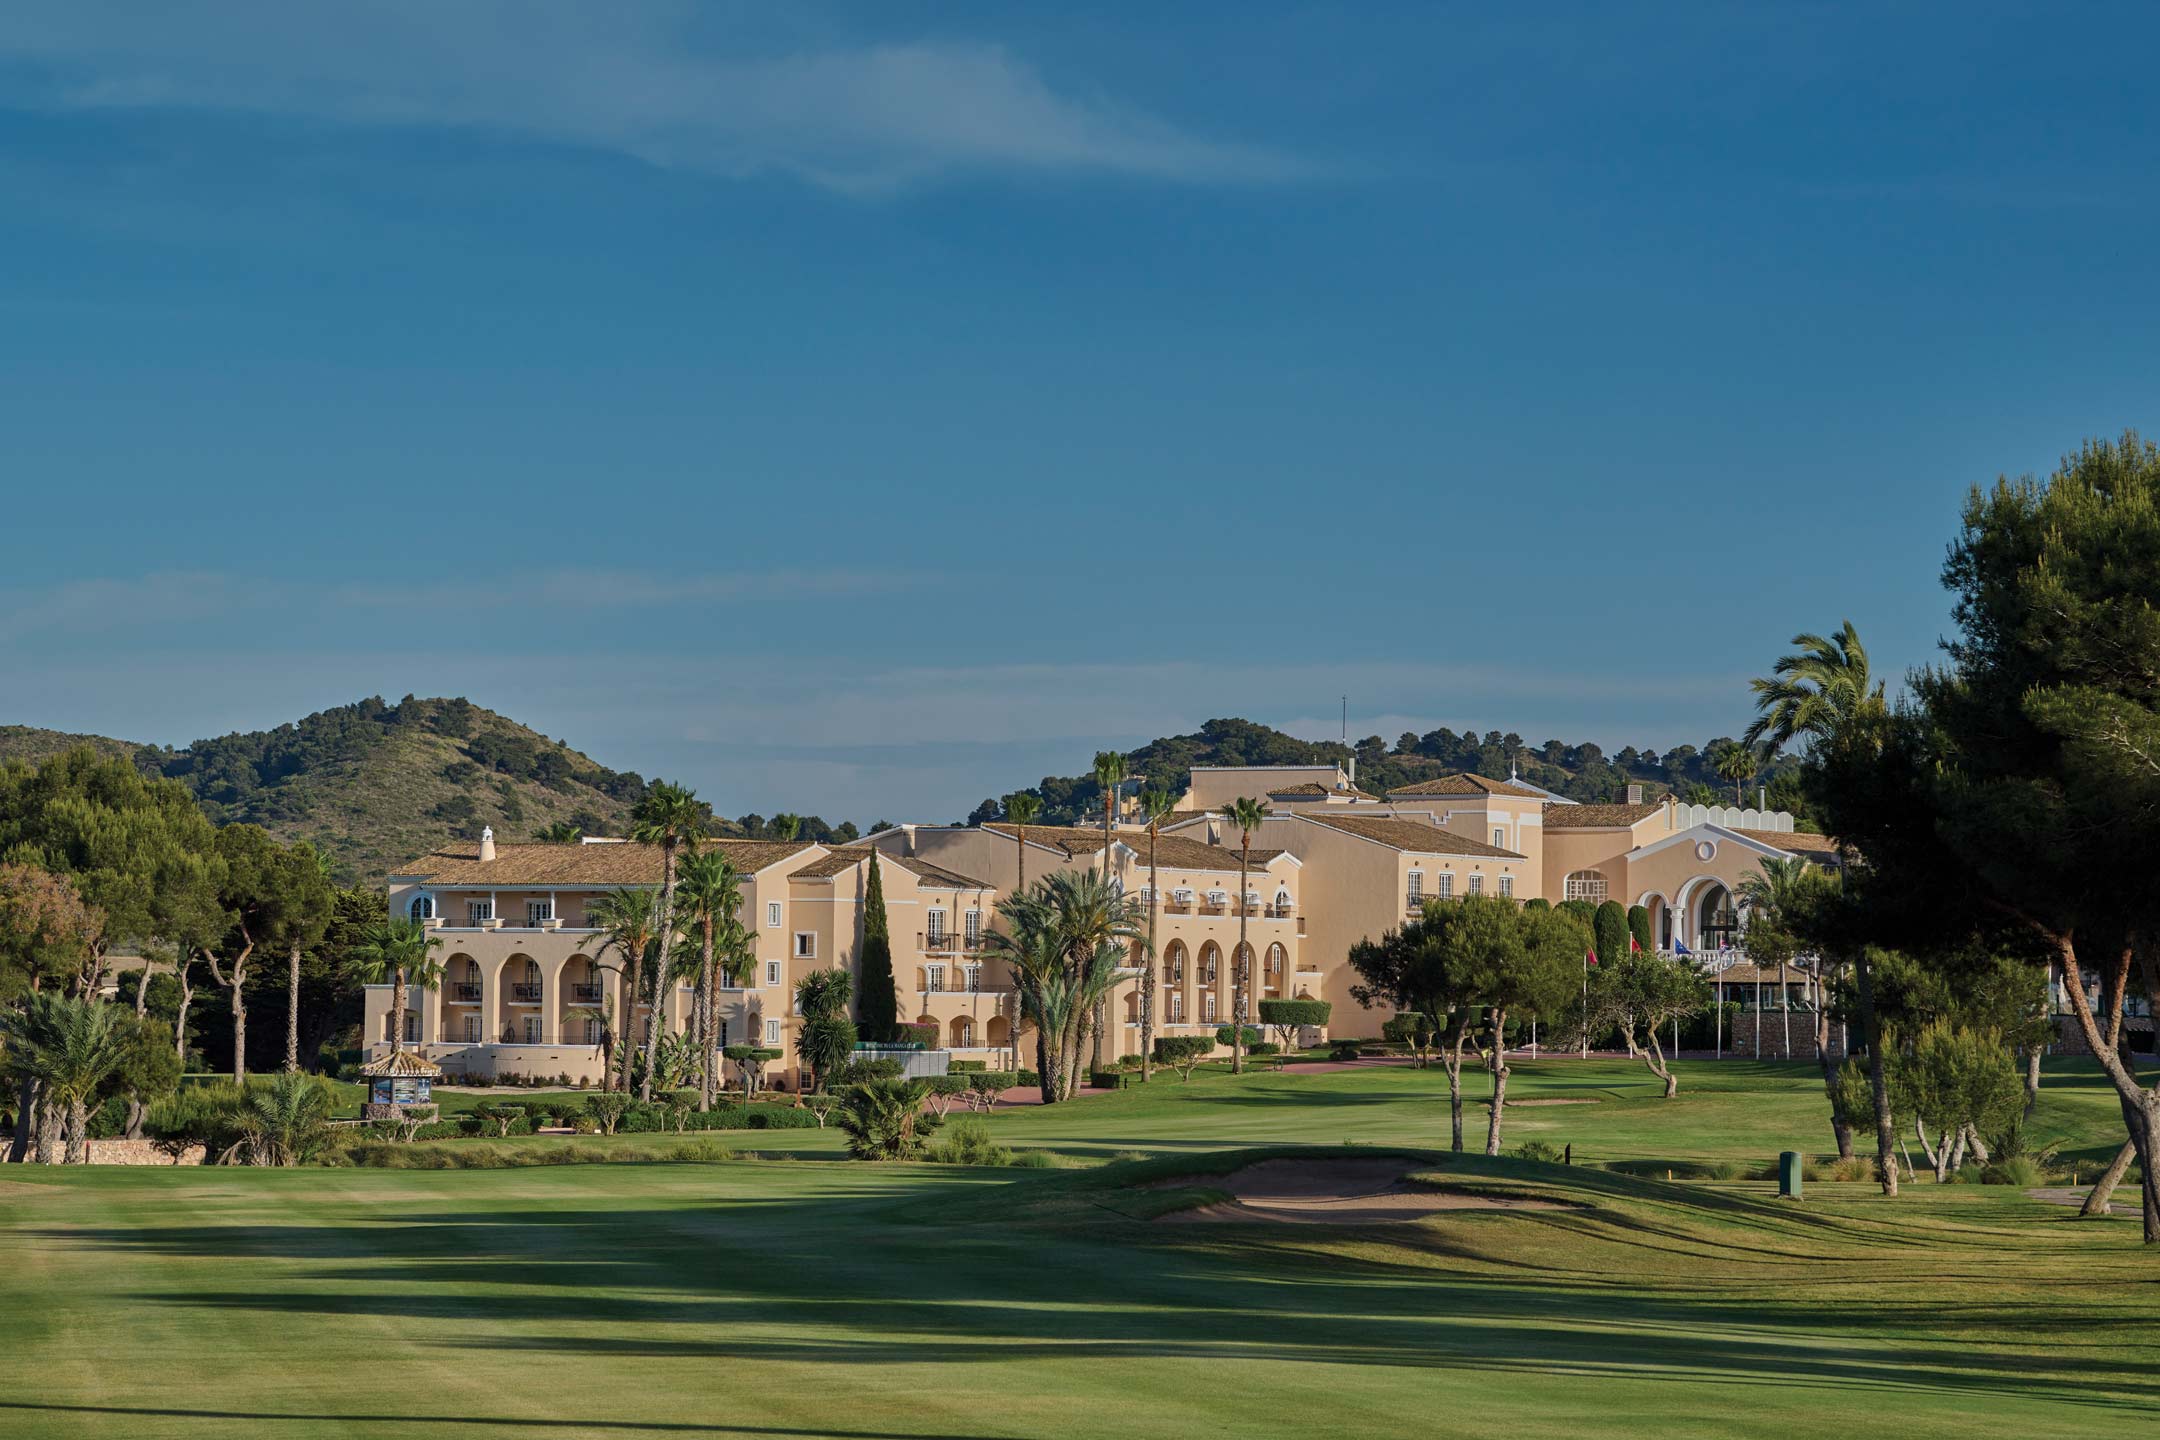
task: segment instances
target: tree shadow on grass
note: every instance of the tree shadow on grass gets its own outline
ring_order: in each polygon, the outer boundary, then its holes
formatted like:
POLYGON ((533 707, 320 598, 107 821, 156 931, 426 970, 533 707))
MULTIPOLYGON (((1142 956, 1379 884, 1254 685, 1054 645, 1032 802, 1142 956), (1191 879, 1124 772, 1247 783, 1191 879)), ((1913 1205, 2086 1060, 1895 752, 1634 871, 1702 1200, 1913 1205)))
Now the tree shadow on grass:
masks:
MULTIPOLYGON (((998 1192, 1019 1213, 1030 1195, 1113 1196, 1100 1174, 1002 1180, 992 1172, 918 1172, 898 1204, 893 1177, 779 1198, 658 1197, 638 1206, 368 1214, 349 1221, 49 1228, 32 1236, 46 1246, 145 1261, 206 1262, 232 1272, 224 1289, 189 1269, 178 1286, 138 1288, 130 1302, 197 1313, 270 1315, 295 1336, 341 1317, 390 1321, 402 1344, 473 1352, 866 1366, 1191 1359, 1549 1374, 1740 1387, 1818 1385, 1888 1394, 2036 1397, 2074 1405, 2140 1411, 2160 1401, 2160 1385, 2137 1370, 2126 1348, 2069 1355, 2049 1337, 2091 1323, 2094 1308, 2062 1290, 2000 1303, 1972 1299, 2006 1276, 1979 1237, 1929 1232, 1934 1258, 1899 1279, 1939 1288, 1905 1303, 1880 1294, 1901 1246, 1900 1229, 1583 1170, 1559 1177, 1593 1204, 1587 1212, 1464 1212, 1445 1222, 1290 1235, 1259 1226, 1201 1235, 1099 1212, 1088 1225, 954 1223, 957 1202, 998 1192)), ((170 1266, 140 1265, 146 1278, 174 1276, 170 1266)), ((1495 1174, 1539 1169, 1484 1162, 1495 1174)))

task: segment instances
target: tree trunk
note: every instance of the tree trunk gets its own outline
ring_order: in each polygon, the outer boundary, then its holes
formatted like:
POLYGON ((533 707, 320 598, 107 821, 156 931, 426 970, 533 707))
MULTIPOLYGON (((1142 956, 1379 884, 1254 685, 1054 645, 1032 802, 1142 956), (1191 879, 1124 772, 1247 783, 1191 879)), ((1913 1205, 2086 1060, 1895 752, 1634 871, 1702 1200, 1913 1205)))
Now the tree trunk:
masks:
POLYGON ((2111 1198, 2137 1152, 2135 1141, 2126 1139, 2087 1195, 2080 1209, 2081 1217, 2100 1217, 2112 1214, 2111 1198))
POLYGON ((1831 1101, 1831 1122, 1840 1160, 1854 1158, 1853 1135, 1851 1127, 1839 1115, 1836 1108, 1837 1076, 1842 1062, 1832 1060, 1829 1043, 1830 1023, 1819 967, 1815 977, 1815 1038, 1818 1066, 1824 1082, 1826 1095, 1831 1101))
POLYGON ((29 1158, 31 1147, 32 1120, 38 1098, 38 1084, 35 1079, 27 1076, 20 1081, 14 1131, 6 1163, 23 1163, 29 1158))
POLYGON ((176 974, 180 987, 180 997, 174 1025, 176 1053, 184 1068, 186 1057, 187 1018, 192 998, 192 987, 189 980, 189 967, 184 958, 176 967, 176 974))
POLYGON ((299 1058, 300 1053, 299 1034, 301 975, 301 948, 297 941, 291 945, 289 953, 288 1010, 287 1044, 285 1068, 288 1072, 296 1072, 300 1069, 299 1058))
POLYGON ((247 1073, 245 1052, 247 1015, 244 994, 244 971, 241 964, 235 963, 230 991, 233 1028, 233 1041, 235 1050, 233 1076, 236 1083, 244 1085, 247 1073))
POLYGON ((46 1165, 58 1163, 55 1158, 55 1146, 59 1138, 60 1126, 59 1110, 49 1094, 41 1094, 36 1109, 33 1132, 33 1151, 35 1163, 46 1165))
POLYGON ((1940 1148, 1930 1141, 1926 1131, 1924 1121, 1915 1116, 1914 1127, 1916 1141, 1939 1184, 1943 1178, 1947 1159, 1947 1144, 1940 1148))
POLYGON ((709 1111, 715 1102, 716 1090, 714 1033, 716 1009, 714 943, 713 925, 708 921, 702 925, 701 959, 697 1013, 697 1025, 700 1042, 700 1111, 709 1111))
POLYGON ((1780 966, 1779 993, 1782 1029, 1782 1049, 1780 1058, 1787 1061, 1791 1060, 1791 1033, 1789 995, 1787 988, 1788 982, 1788 971, 1786 962, 1781 959, 1780 966))
POLYGON ((405 1018, 409 1005, 409 989, 405 970, 399 966, 393 973, 393 987, 390 1037, 393 1051, 402 1049, 406 1030, 405 1018))
POLYGON ((1490 1010, 1491 1044, 1488 1066, 1492 1082, 1492 1091, 1485 1153, 1489 1156, 1500 1155, 1505 1092, 1509 1073, 1504 1056, 1504 1034, 1505 1010, 1497 1007, 1490 1010))
POLYGON ((1969 1125, 1959 1125, 1954 1132, 1954 1142, 1951 1147, 1947 1169, 1952 1173, 1961 1171, 1970 1147, 1971 1130, 1969 1125))
POLYGON ((1460 1153, 1464 1147, 1464 1117, 1462 1087, 1462 1070, 1465 1058, 1464 1054, 1471 1022, 1471 1012, 1465 1008, 1459 1011, 1456 1029, 1443 1052, 1443 1064, 1448 1074, 1453 1152, 1460 1153))
POLYGON ((2036 1044, 2025 1049, 2024 1054, 2026 1100, 2023 1114, 2026 1121, 2030 1120, 2036 1108, 2041 1084, 2041 1063, 2043 1046, 2036 1044))
POLYGON ((674 871, 674 846, 673 842, 663 845, 663 877, 659 917, 659 949, 654 999, 646 1042, 646 1064, 639 1091, 640 1102, 650 1102, 665 1011, 664 1007, 671 984, 669 978, 675 884, 674 871))
POLYGON ((1879 1021, 1875 1010, 1871 963, 1863 950, 1855 959, 1856 986, 1863 1040, 1868 1052, 1868 1073, 1876 1124, 1879 1162, 1879 1179, 1886 1196, 1896 1196, 1898 1192, 1894 1122, 1887 1089, 1879 1021))
POLYGON ((1141 993, 1141 1026, 1142 1030, 1141 1069, 1143 1084, 1151 1078, 1153 1029, 1153 1005, 1159 957, 1156 947, 1157 919, 1161 903, 1157 857, 1158 824, 1151 819, 1149 826, 1149 907, 1146 966, 1141 993))
POLYGON ((1055 1103, 1057 1099, 1057 1077, 1060 1071, 1053 1067, 1047 1033, 1047 1027, 1038 1016, 1037 1027, 1037 1055, 1038 1085, 1042 1103, 1046 1105, 1055 1103))
POLYGON ((1654 1023, 1649 1030, 1647 1047, 1644 1051, 1643 1058, 1648 1069, 1662 1081, 1664 1086, 1662 1098, 1668 1100, 1674 1098, 1677 1092, 1677 1079, 1665 1063, 1654 1023))
MULTIPOLYGON (((2160 1176, 2156 1176, 2150 1144, 2156 1124, 2160 1120, 2160 1092, 2148 1091, 2127 1067, 2107 1037, 2103 1037, 2086 995, 2082 970, 2073 939, 2069 935, 2049 934, 2064 972, 2064 988, 2083 1037, 2116 1088, 2139 1158, 2143 1185, 2142 1230, 2145 1243, 2160 1243, 2160 1176)), ((2127 950, 2113 959, 2119 975, 2126 977, 2130 958, 2127 950)), ((2119 1005, 2110 1006, 2119 1015, 2119 1005)), ((2119 992, 2120 984, 2110 988, 2119 992)))
POLYGON ((1249 885, 1249 832, 1242 832, 1240 880, 1238 899, 1240 923, 1238 948, 1233 957, 1233 1000, 1231 1024, 1233 1036, 1232 1046, 1233 1074, 1243 1073, 1243 1051, 1245 961, 1249 915, 1245 900, 1249 885))
POLYGON ((634 1070, 634 1059, 638 1046, 636 1023, 636 1011, 642 990, 643 952, 632 959, 626 978, 628 988, 625 996, 623 1050, 620 1066, 619 1089, 627 1095, 632 1089, 634 1070))
POLYGON ((78 1097, 69 1102, 66 1108, 65 1148, 63 1164, 88 1165, 88 1138, 89 1110, 85 1099, 78 1097))
POLYGON ((142 1136, 142 1126, 147 1108, 139 1094, 130 1094, 124 1130, 124 1138, 131 1140, 140 1140, 142 1136))

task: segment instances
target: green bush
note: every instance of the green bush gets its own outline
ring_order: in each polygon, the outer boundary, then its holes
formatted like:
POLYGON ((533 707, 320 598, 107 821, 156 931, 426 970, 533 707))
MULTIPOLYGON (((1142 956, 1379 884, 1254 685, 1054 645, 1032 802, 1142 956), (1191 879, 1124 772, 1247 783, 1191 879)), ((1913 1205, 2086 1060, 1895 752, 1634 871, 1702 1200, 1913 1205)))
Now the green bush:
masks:
POLYGON ((962 1119, 952 1124, 929 1150, 929 1158, 937 1163, 985 1166, 1004 1166, 1012 1163, 1013 1156, 1010 1150, 995 1143, 989 1127, 978 1119, 962 1119))
POLYGON ((1333 1040, 1330 1044, 1330 1056, 1333 1061, 1340 1062, 1353 1061, 1359 1059, 1362 1053, 1361 1041, 1346 1038, 1333 1040))
POLYGON ((981 1060, 952 1060, 949 1065, 949 1071, 953 1073, 966 1073, 987 1070, 988 1062, 981 1060))
POLYGON ((1241 1032, 1245 1048, 1249 1049, 1261 1040, 1261 1031, 1256 1027, 1251 1026, 1237 1027, 1230 1025, 1223 1025, 1218 1027, 1214 1033, 1215 1043, 1228 1049, 1241 1032))
POLYGON ((1252 1044, 1247 1049, 1247 1055, 1254 1057, 1274 1056, 1281 1053, 1282 1047, 1278 1043, 1262 1041, 1252 1044))
POLYGON ((2046 1184, 2047 1177, 2040 1163, 2030 1155, 2015 1154, 1998 1158, 1980 1171, 1980 1182, 1985 1185, 1998 1185, 2031 1188, 2046 1184))
POLYGON ((1123 1075, 1121 1071, 1092 1069, 1089 1072, 1089 1087, 1096 1089, 1118 1089, 1123 1083, 1123 1075))
POLYGON ((1197 1066, 1211 1055, 1215 1047, 1211 1036, 1163 1036, 1156 1039, 1154 1053, 1156 1061, 1177 1071, 1187 1084, 1197 1066))
POLYGON ((1562 1152, 1556 1147, 1544 1141, 1530 1140, 1517 1145, 1511 1153, 1518 1159, 1543 1163, 1556 1164, 1561 1162, 1562 1152))
POLYGON ((1010 1163, 1013 1168, 1034 1169, 1052 1169, 1061 1168, 1055 1158, 1049 1152, 1041 1150, 1029 1150, 1017 1153, 1010 1163))
POLYGON ((1023 1068, 1017 1072, 1018 1077, 1017 1084, 1026 1087, 1035 1087, 1040 1085, 1041 1081, 1039 1073, 1031 1069, 1023 1068))
POLYGON ((585 1097, 585 1108, 587 1116, 592 1119, 598 1131, 603 1134, 613 1135, 634 1103, 630 1095, 618 1091, 591 1094, 585 1097))

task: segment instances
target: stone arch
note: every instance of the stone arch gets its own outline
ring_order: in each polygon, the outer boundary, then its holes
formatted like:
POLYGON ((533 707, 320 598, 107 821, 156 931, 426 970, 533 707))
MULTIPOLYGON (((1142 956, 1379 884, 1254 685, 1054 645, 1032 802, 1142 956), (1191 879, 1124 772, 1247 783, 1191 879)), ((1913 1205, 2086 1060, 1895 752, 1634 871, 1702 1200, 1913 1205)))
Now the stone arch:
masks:
POLYGON ((976 1043, 975 1023, 972 1017, 963 1015, 955 1017, 949 1024, 950 1047, 958 1049, 974 1048, 976 1043))

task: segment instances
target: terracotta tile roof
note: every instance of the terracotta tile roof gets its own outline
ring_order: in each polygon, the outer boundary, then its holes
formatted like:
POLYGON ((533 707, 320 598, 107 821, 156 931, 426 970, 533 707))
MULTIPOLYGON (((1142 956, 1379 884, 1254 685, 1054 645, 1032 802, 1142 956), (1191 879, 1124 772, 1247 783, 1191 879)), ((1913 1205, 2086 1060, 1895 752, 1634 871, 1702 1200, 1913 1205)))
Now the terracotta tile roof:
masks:
MULTIPOLYGON (((835 850, 789 872, 789 878, 807 880, 828 879, 850 870, 867 860, 871 852, 870 847, 848 847, 835 850)), ((887 863, 891 863, 891 856, 881 856, 887 863)))
MULTIPOLYGON (((1158 836, 1157 853, 1158 864, 1176 869, 1236 872, 1239 854, 1233 847, 1218 847, 1186 837, 1164 833, 1158 836)), ((1061 850, 1069 857, 1099 854, 1103 847, 1103 835, 1099 829, 1031 825, 1026 828, 1028 842, 1061 850)), ((1145 832, 1114 832, 1114 839, 1132 848, 1145 862, 1149 843, 1145 832)), ((1278 850, 1263 850, 1256 847, 1251 853, 1255 866, 1282 853, 1278 850)), ((1015 827, 999 821, 983 828, 1010 836, 1015 827)))
POLYGON ((1319 798, 1340 795, 1376 801, 1380 798, 1353 786, 1337 787, 1313 781, 1268 789, 1266 793, 1270 798, 1288 797, 1319 798))
POLYGON ((908 857, 898 862, 917 875, 919 888, 965 890, 987 890, 995 888, 989 883, 930 864, 916 857, 908 857))
POLYGON ((1664 809, 1662 804, 1645 803, 1641 804, 1583 804, 1550 806, 1544 813, 1543 824, 1548 829, 1600 828, 1630 826, 1664 809))
MULTIPOLYGON (((569 886, 658 885, 662 877, 659 847, 626 842, 594 844, 498 843, 494 861, 481 863, 477 843, 466 843, 433 852, 394 873, 424 878, 437 887, 554 885, 569 886)), ((704 846, 724 852, 739 869, 752 872, 816 847, 809 842, 716 839, 703 842, 704 846)))
POLYGON ((1391 789, 1387 792, 1389 796, 1453 796, 1498 795, 1530 799, 1546 799, 1543 792, 1506 781, 1495 780, 1466 772, 1458 773, 1391 789))
POLYGON ((1825 835, 1797 832, 1768 831, 1733 827, 1736 833, 1796 854, 1835 856, 1838 848, 1835 839, 1825 835))
POLYGON ((929 863, 918 858, 898 856, 877 850, 871 846, 858 844, 838 848, 790 872, 790 879, 811 880, 830 879, 867 861, 872 854, 877 854, 884 867, 899 869, 916 877, 919 887, 938 889, 990 889, 988 884, 929 863))
POLYGON ((1436 827, 1399 819, 1320 812, 1303 812, 1312 821, 1408 852, 1523 860, 1526 856, 1436 827))

